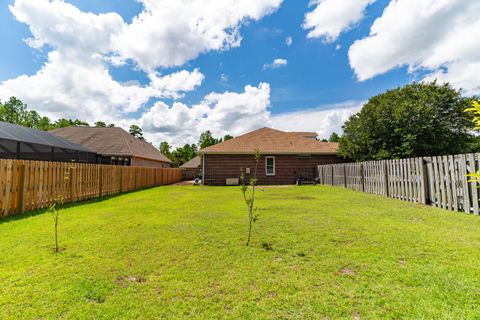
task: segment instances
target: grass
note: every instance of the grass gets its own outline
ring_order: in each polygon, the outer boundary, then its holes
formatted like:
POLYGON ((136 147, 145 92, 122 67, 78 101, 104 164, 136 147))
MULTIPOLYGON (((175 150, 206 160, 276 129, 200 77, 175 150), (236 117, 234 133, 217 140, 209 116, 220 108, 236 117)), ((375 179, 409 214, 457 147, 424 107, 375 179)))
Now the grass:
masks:
POLYGON ((310 186, 261 189, 258 194, 260 220, 254 224, 252 247, 246 247, 247 213, 238 187, 182 187, 161 187, 67 208, 60 212, 59 239, 62 252, 53 254, 53 222, 49 213, 41 213, 0 221, 0 319, 220 319, 400 319, 455 319, 480 317, 480 249, 480 218, 327 186, 310 186))

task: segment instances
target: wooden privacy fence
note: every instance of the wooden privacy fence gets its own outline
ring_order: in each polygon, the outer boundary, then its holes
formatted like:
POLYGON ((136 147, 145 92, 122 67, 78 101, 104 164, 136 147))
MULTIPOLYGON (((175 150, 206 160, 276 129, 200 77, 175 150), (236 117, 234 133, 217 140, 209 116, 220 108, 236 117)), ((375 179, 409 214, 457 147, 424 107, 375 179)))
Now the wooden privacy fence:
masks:
POLYGON ((16 160, 6 160, 0 159, 0 217, 48 207, 55 202, 57 196, 62 195, 65 202, 74 202, 112 194, 174 183, 182 180, 182 169, 133 167, 92 164, 66 163, 16 160))
POLYGON ((469 181, 467 174, 477 172, 480 167, 480 154, 462 154, 458 155, 414 158, 394 160, 373 161, 354 163, 323 165, 318 166, 319 179, 321 184, 325 184, 344 187, 349 189, 366 192, 412 202, 428 204, 441 208, 457 211, 462 211, 479 215, 479 190, 476 182, 469 181))

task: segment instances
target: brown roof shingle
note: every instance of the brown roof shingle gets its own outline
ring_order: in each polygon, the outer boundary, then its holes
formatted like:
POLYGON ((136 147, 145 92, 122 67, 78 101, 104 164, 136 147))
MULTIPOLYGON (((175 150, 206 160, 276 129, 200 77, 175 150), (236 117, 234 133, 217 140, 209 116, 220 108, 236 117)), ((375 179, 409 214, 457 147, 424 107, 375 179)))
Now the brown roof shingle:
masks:
POLYGON ((200 156, 197 156, 180 166, 182 168, 199 168, 201 164, 201 160, 200 156))
POLYGON ((265 127, 251 132, 235 138, 200 150, 200 154, 253 154, 257 148, 263 154, 338 154, 338 143, 322 142, 316 139, 317 134, 310 132, 286 132, 265 127))
POLYGON ((103 156, 123 156, 136 157, 170 163, 170 160, 151 144, 134 137, 124 130, 118 127, 90 127, 70 126, 50 131, 51 133, 94 151, 103 156))

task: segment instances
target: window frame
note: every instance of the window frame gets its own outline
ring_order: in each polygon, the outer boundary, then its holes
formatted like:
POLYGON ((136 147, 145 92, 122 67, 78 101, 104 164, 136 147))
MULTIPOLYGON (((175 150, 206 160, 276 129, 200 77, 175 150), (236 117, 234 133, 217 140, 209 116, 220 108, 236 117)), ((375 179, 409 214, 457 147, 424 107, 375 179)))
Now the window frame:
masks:
POLYGON ((265 159, 265 172, 266 176, 275 176, 275 174, 276 170, 275 169, 276 165, 275 156, 266 156, 265 159), (272 159, 273 161, 273 166, 272 164, 273 169, 273 173, 269 173, 268 170, 268 159, 272 159))

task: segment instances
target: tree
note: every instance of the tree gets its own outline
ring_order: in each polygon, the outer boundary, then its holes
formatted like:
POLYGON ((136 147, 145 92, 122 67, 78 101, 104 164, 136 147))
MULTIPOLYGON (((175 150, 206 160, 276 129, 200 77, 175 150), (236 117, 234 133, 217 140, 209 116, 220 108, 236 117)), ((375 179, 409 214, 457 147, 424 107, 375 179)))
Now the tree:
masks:
POLYGON ((144 140, 143 134, 143 130, 137 125, 134 124, 130 126, 129 131, 130 135, 131 135, 141 140, 144 140))
POLYGON ((75 120, 68 119, 62 118, 56 121, 51 125, 51 129, 57 128, 61 128, 71 126, 83 126, 87 127, 90 125, 86 122, 84 122, 77 119, 75 120))
POLYGON ((199 144, 200 149, 203 149, 209 146, 214 145, 222 141, 220 140, 222 139, 217 139, 213 137, 211 132, 212 131, 208 130, 204 132, 200 135, 198 146, 199 144))
POLYGON ((328 141, 329 142, 338 142, 340 141, 340 137, 336 132, 332 132, 332 133, 329 138, 328 141))
MULTIPOLYGON (((474 116, 472 120, 475 130, 479 131, 480 129, 480 102, 478 101, 472 101, 472 103, 471 107, 465 109, 465 112, 472 112, 474 116)), ((480 183, 480 170, 476 171, 478 172, 468 174, 469 177, 471 181, 475 181, 477 184, 480 183)), ((479 139, 476 140, 477 146, 480 144, 478 140, 479 139)))
POLYGON ((178 148, 172 152, 171 153, 169 158, 172 162, 172 166, 177 167, 185 163, 193 158, 197 155, 197 150, 198 152, 197 146, 194 144, 186 144, 182 147, 178 148))
POLYGON ((36 111, 27 109, 27 105, 20 100, 15 97, 11 97, 9 100, 3 103, 0 100, 0 121, 8 122, 9 123, 23 126, 33 128, 44 130, 48 130, 51 125, 50 120, 46 117, 41 117, 36 111))
POLYGON ((225 141, 230 140, 234 138, 232 135, 228 134, 224 136, 223 141, 225 141))
POLYGON ((95 127, 107 127, 106 123, 102 121, 99 121, 95 122, 95 127))
POLYGON ((462 96, 460 91, 452 88, 449 84, 439 85, 434 81, 433 83, 413 83, 378 95, 369 99, 360 112, 352 116, 343 126, 344 133, 340 140, 340 155, 359 161, 424 156, 429 156, 467 152, 469 143, 474 138, 470 132, 471 126, 471 116, 462 111, 470 104, 470 99, 462 96))
POLYGON ((169 158, 171 153, 171 147, 168 142, 164 141, 160 143, 159 149, 161 153, 169 158))

